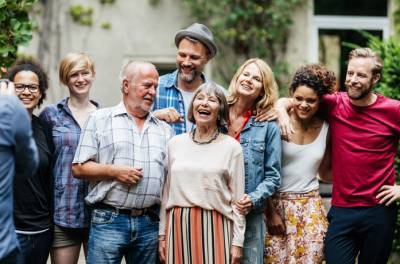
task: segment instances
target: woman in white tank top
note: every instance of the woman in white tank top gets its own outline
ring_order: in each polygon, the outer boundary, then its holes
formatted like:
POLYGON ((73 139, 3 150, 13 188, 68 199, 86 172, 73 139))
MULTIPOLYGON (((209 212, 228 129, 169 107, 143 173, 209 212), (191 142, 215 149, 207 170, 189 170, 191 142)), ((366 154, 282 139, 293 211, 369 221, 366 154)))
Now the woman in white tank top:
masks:
POLYGON ((296 71, 290 87, 290 91, 292 96, 293 108, 290 113, 289 118, 294 132, 288 142, 282 140, 282 183, 277 193, 268 200, 268 208, 266 212, 268 232, 266 239, 266 263, 323 263, 323 242, 328 223, 326 217, 326 213, 319 194, 318 173, 325 174, 329 158, 326 154, 326 144, 328 137, 328 124, 319 118, 318 109, 321 96, 332 91, 336 83, 336 79, 333 73, 329 71, 322 65, 311 64, 302 67, 296 71))

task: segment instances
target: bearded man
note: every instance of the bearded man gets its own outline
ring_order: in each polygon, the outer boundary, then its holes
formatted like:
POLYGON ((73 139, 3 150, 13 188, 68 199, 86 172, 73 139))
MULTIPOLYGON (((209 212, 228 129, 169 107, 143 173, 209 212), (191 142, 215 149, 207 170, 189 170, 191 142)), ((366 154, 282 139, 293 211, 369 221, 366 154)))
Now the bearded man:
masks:
MULTIPOLYGON (((395 184, 396 171, 394 164, 397 152, 400 135, 400 101, 385 97, 375 92, 373 88, 379 81, 383 67, 382 61, 378 54, 368 48, 358 48, 350 51, 345 83, 348 92, 342 92, 324 95, 320 104, 321 114, 325 116, 330 125, 331 147, 331 162, 333 187, 332 196, 332 206, 328 214, 329 224, 325 240, 325 255, 327 263, 355 263, 356 257, 359 263, 368 264, 387 263, 391 251, 397 214, 395 201, 400 199, 400 186, 395 184)), ((291 128, 287 114, 287 110, 294 106, 290 99, 280 98, 277 103, 277 108, 281 130, 283 138, 290 138, 291 128)))
POLYGON ((197 88, 202 84, 208 81, 203 72, 204 66, 217 54, 217 48, 214 42, 212 32, 203 24, 195 23, 185 29, 178 31, 175 36, 175 43, 178 48, 176 58, 176 62, 177 68, 174 72, 161 76, 159 80, 159 85, 157 89, 157 94, 153 107, 154 115, 160 119, 165 121, 171 125, 177 134, 185 133, 192 130, 193 124, 187 120, 187 112, 192 98, 197 88))

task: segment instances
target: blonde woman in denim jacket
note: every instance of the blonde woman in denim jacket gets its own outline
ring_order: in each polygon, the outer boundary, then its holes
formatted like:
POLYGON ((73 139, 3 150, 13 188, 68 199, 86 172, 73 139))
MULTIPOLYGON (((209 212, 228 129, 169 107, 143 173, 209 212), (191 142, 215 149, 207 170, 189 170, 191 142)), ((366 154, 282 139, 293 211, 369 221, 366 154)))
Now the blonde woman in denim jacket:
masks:
POLYGON ((246 229, 243 253, 242 263, 249 263, 256 264, 263 263, 264 239, 266 230, 263 218, 263 210, 266 203, 266 199, 272 195, 279 187, 281 179, 280 173, 281 165, 281 143, 279 130, 275 122, 260 121, 253 115, 256 113, 265 112, 272 107, 277 98, 277 86, 272 72, 269 66, 263 60, 256 58, 247 60, 237 71, 230 82, 228 99, 229 109, 229 124, 228 133, 241 143, 245 162, 245 193, 241 200, 236 203, 237 209, 244 215, 246 215, 246 229))

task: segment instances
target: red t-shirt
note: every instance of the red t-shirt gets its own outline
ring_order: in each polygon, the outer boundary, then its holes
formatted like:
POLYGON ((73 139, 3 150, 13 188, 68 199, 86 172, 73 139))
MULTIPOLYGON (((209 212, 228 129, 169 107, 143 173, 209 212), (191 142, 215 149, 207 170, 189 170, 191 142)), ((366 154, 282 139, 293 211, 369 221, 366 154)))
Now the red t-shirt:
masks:
POLYGON ((333 182, 332 205, 342 207, 373 206, 378 204, 376 197, 378 190, 384 185, 393 185, 395 181, 395 169, 394 165, 400 133, 400 101, 390 99, 378 94, 376 102, 369 106, 363 107, 356 106, 351 103, 347 93, 342 92, 323 96, 322 110, 327 112, 330 126, 332 143, 332 168, 333 182))

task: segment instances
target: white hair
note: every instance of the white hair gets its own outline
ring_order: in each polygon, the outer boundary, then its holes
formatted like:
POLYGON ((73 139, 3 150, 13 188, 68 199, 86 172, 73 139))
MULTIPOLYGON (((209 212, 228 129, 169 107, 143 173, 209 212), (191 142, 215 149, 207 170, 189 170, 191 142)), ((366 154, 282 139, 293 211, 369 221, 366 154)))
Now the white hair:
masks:
POLYGON ((123 88, 123 82, 124 80, 128 80, 127 71, 128 67, 132 65, 132 70, 131 75, 129 81, 133 80, 136 76, 141 66, 145 66, 146 65, 154 68, 155 69, 156 69, 155 65, 149 62, 144 61, 140 61, 130 60, 123 64, 123 65, 121 68, 119 75, 119 79, 121 91, 123 88))

